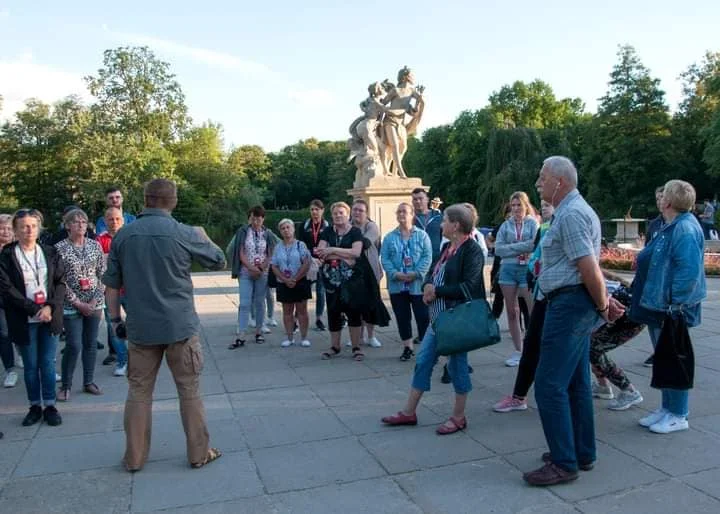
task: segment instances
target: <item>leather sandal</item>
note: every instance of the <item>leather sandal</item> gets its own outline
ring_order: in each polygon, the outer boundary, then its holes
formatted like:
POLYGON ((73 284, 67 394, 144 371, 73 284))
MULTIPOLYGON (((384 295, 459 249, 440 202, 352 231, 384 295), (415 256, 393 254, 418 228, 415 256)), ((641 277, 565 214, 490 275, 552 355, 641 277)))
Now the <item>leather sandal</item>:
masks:
POLYGON ((447 422, 441 425, 435 430, 438 435, 447 435, 455 433, 463 430, 467 428, 467 421, 465 417, 459 420, 451 416, 448 420, 453 426, 448 426, 447 422))
POLYGON ((245 340, 237 336, 233 343, 231 343, 227 348, 231 350, 236 349, 242 347, 245 345, 245 340))
POLYGON ((410 415, 406 415, 401 411, 394 415, 383 417, 381 420, 384 424, 392 426, 409 425, 417 425, 417 414, 410 415))
POLYGON ((86 384, 83 388, 84 392, 85 392, 92 395, 96 395, 98 396, 103 394, 102 390, 94 383, 86 384))
POLYGON ((205 458, 202 462, 196 463, 191 463, 191 468, 198 469, 216 460, 222 456, 222 453, 216 448, 210 448, 205 458))
POLYGON ((329 350, 321 354, 321 359, 324 360, 329 360, 341 353, 340 349, 333 346, 331 346, 329 350))
POLYGON ((353 347, 352 350, 352 359, 358 362, 363 361, 365 356, 361 349, 358 347, 353 347))

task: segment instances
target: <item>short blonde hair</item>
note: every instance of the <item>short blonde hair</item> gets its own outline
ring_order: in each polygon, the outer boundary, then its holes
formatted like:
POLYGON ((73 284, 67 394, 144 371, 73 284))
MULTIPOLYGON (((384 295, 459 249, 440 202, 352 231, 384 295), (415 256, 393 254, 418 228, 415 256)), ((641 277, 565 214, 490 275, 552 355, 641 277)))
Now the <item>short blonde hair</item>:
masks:
POLYGON ((277 226, 280 231, 284 225, 289 224, 293 229, 294 231, 295 226, 293 221, 292 220, 288 218, 283 218, 285 219, 280 220, 277 226))
POLYGON ((333 213, 336 208, 343 208, 350 214, 351 210, 350 206, 345 202, 340 201, 332 204, 330 208, 330 212, 333 213))
POLYGON ((669 204, 671 208, 679 212, 689 212, 693 210, 696 200, 696 192, 693 186, 688 182, 680 180, 670 180, 665 184, 663 192, 663 200, 669 204))

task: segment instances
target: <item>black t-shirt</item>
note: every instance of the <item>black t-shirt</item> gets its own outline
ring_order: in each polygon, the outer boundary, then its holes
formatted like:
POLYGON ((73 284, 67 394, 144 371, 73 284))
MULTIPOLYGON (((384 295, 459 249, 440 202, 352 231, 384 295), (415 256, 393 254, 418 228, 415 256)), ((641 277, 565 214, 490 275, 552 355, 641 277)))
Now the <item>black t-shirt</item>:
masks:
POLYGON ((328 242, 328 246, 347 249, 351 249, 354 242, 364 240, 361 230, 356 227, 352 227, 347 233, 342 236, 338 236, 333 226, 330 226, 321 232, 319 240, 328 242))

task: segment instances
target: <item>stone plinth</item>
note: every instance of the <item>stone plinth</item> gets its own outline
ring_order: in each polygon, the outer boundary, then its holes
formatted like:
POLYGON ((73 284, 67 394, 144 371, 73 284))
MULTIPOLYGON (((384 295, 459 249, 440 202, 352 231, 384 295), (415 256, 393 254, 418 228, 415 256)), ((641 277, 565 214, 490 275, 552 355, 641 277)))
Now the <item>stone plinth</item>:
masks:
POLYGON ((645 219, 629 218, 630 219, 618 218, 610 220, 616 223, 616 231, 615 242, 635 242, 639 237, 639 224, 646 221, 645 219))

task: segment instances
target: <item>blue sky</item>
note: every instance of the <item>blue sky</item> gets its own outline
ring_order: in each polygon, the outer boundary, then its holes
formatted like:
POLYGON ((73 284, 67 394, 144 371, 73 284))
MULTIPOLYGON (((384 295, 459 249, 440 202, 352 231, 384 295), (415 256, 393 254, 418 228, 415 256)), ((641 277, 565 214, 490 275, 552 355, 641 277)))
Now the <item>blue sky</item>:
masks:
POLYGON ((185 93, 191 115, 196 123, 209 120, 223 124, 225 145, 258 144, 270 152, 309 137, 343 140, 371 81, 395 78, 398 69, 407 64, 426 88, 426 110, 420 130, 452 121, 462 110, 482 108, 491 92, 515 80, 541 79, 549 83, 559 97, 580 96, 590 111, 595 111, 597 98, 603 95, 619 44, 631 43, 653 75, 660 78, 672 109, 680 98, 679 74, 708 50, 720 51, 720 1, 700 0, 686 4, 664 0, 584 2, 562 0, 498 2, 460 0, 396 2, 282 1, 248 2, 244 0, 193 2, 158 0, 125 0, 121 2, 0 0, 0 93, 5 99, 4 118, 21 107, 23 99, 34 96, 48 102, 84 90, 82 77, 98 70, 104 49, 127 45, 147 45, 170 64, 185 93))

